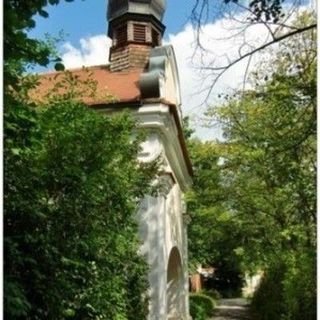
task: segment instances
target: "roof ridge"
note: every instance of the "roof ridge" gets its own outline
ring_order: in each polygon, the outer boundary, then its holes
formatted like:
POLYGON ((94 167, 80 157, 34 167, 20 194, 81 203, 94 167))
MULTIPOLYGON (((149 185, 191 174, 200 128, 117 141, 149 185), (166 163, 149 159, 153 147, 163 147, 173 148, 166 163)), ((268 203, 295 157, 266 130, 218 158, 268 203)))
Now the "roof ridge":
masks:
MULTIPOLYGON (((101 64, 103 65, 85 66, 75 68, 65 69, 65 71, 74 72, 79 72, 87 70, 101 70, 106 69, 111 73, 120 75, 122 74, 124 75, 129 74, 133 72, 139 72, 143 73, 143 68, 132 68, 118 72, 111 72, 109 68, 110 66, 110 64, 101 64)), ((40 76, 47 76, 59 74, 63 73, 63 71, 57 71, 49 70, 51 71, 47 71, 36 73, 36 74, 40 76)))
MULTIPOLYGON (((65 69, 65 71, 76 72, 82 71, 88 69, 98 69, 109 68, 110 64, 102 64, 100 65, 88 66, 84 66, 75 68, 71 68, 65 69)), ((47 75, 56 74, 63 72, 64 71, 57 71, 49 70, 51 71, 46 71, 38 73, 37 74, 41 76, 43 75, 47 75)))

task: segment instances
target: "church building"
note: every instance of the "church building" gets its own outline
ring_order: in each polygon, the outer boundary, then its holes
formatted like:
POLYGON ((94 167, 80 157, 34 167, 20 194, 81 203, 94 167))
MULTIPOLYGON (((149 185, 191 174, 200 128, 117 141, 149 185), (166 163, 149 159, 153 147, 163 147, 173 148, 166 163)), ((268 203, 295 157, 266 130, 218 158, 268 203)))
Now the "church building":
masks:
MULTIPOLYGON (((108 22, 108 35, 112 40, 109 56, 110 64, 89 67, 91 78, 96 82, 98 91, 101 98, 85 97, 84 101, 89 107, 101 112, 116 112, 120 110, 129 109, 137 120, 141 128, 147 129, 147 139, 143 144, 139 160, 145 162, 152 161, 158 158, 162 159, 161 178, 164 188, 158 196, 146 196, 142 202, 138 215, 140 223, 139 231, 142 242, 141 251, 149 263, 149 313, 148 320, 186 320, 191 319, 189 314, 187 254, 187 214, 183 196, 192 183, 192 167, 187 150, 182 128, 181 100, 177 64, 173 48, 171 45, 161 46, 165 27, 162 22, 166 5, 165 0, 109 0, 107 16, 108 22)), ((58 78, 59 73, 42 74, 40 89, 48 88, 50 84, 58 78)), ((71 73, 79 78, 84 77, 84 69, 72 69, 71 73)))

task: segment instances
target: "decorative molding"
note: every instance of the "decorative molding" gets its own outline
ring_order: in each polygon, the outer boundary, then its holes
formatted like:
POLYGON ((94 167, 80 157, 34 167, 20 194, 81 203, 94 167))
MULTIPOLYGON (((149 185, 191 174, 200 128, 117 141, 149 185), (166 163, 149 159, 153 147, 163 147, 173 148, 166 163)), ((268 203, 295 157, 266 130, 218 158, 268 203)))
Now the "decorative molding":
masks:
POLYGON ((182 191, 184 192, 188 190, 192 183, 192 179, 191 179, 178 136, 178 132, 174 118, 170 111, 170 107, 161 103, 155 104, 145 105, 141 107, 133 114, 136 118, 140 127, 153 130, 157 132, 162 141, 162 145, 165 152, 166 158, 177 181, 182 191))
POLYGON ((167 197, 175 184, 175 180, 172 174, 170 173, 165 173, 160 176, 159 181, 161 192, 163 196, 167 198, 167 197))
POLYGON ((151 56, 149 60, 149 68, 148 72, 143 73, 140 78, 140 87, 141 95, 143 99, 148 98, 157 98, 161 96, 160 85, 161 79, 165 77, 165 73, 166 57, 162 56, 158 57, 153 57, 151 56))
POLYGON ((145 162, 150 162, 154 161, 162 156, 164 150, 160 140, 160 138, 157 132, 150 132, 148 136, 146 141, 143 142, 141 146, 142 150, 140 152, 138 157, 140 161, 145 162))
POLYGON ((183 199, 181 199, 181 210, 182 214, 186 214, 187 212, 187 205, 185 200, 183 199))
POLYGON ((179 114, 181 117, 181 103, 180 84, 176 60, 173 48, 170 44, 169 46, 164 46, 153 48, 150 53, 149 66, 147 71, 141 75, 140 80, 140 86, 141 96, 143 99, 158 98, 166 99, 166 85, 168 85, 166 82, 167 78, 172 77, 175 95, 175 101, 172 101, 177 107, 179 110, 179 114))

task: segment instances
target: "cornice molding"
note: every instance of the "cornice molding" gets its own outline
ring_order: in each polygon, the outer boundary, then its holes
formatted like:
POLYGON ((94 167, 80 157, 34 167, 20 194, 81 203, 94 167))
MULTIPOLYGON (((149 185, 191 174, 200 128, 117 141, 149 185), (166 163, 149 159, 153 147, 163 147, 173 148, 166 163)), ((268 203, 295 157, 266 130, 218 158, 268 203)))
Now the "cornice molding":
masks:
POLYGON ((142 99, 159 98, 164 99, 168 98, 165 95, 164 88, 166 84, 167 77, 169 76, 168 72, 172 74, 175 93, 175 99, 174 103, 177 107, 180 113, 181 102, 180 83, 178 73, 178 69, 173 47, 170 45, 166 45, 168 46, 164 46, 153 48, 150 53, 149 64, 148 70, 141 74, 140 81, 139 80, 141 95, 142 99), (168 66, 170 65, 170 71, 168 66))
POLYGON ((175 177, 183 192, 188 190, 192 183, 192 179, 189 173, 182 148, 179 140, 177 126, 176 128, 175 120, 170 111, 170 107, 161 103, 158 104, 148 105, 140 107, 134 114, 141 128, 156 130, 158 132, 162 139, 166 157, 169 163, 175 177))

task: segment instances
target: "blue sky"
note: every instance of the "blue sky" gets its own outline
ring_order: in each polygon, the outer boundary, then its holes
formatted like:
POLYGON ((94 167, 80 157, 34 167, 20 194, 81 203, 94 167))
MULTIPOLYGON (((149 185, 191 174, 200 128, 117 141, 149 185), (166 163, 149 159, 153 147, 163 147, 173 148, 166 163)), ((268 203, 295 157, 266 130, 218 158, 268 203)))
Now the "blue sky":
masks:
MULTIPOLYGON (((70 3, 62 0, 60 4, 56 6, 49 6, 45 9, 49 14, 49 18, 36 17, 36 28, 30 31, 30 36, 36 38, 43 38, 47 32, 52 36, 57 36, 62 29, 66 35, 60 45, 60 49, 64 63, 67 68, 74 67, 74 65, 70 66, 67 61, 66 50, 71 57, 70 60, 78 64, 79 56, 81 61, 87 62, 87 57, 92 55, 95 64, 102 64, 107 63, 108 53, 109 49, 101 44, 105 42, 102 35, 106 35, 108 23, 106 19, 107 0, 76 0, 70 3), (85 41, 90 48, 87 50, 80 41, 85 41), (101 59, 101 52, 105 59, 101 59)), ((195 0, 167 0, 167 6, 163 22, 166 27, 164 39, 166 43, 171 42, 175 47, 180 73, 181 85, 183 100, 192 101, 189 96, 192 92, 193 85, 197 80, 193 79, 193 72, 188 65, 188 59, 192 54, 192 50, 189 42, 193 42, 193 31, 190 27, 187 33, 186 28, 190 21, 189 19, 195 0)), ((39 72, 43 72, 44 68, 36 67, 31 71, 39 72)), ((47 68, 52 69, 54 65, 50 64, 47 68)), ((194 103, 189 103, 190 108, 194 103)), ((193 97, 197 100, 196 96, 193 97)))
MULTIPOLYGON (((36 28, 29 32, 31 36, 37 38, 43 38, 44 34, 48 33, 52 36, 57 36, 62 29, 66 35, 60 46, 60 52, 64 65, 68 68, 104 64, 108 63, 108 55, 110 43, 107 39, 107 25, 106 14, 107 0, 76 0, 70 3, 63 1, 57 6, 50 6, 46 9, 49 14, 49 18, 36 17, 36 28)), ((189 23, 189 19, 195 0, 167 0, 167 7, 163 23, 167 28, 164 39, 166 44, 169 43, 174 47, 179 71, 183 114, 191 117, 195 124, 197 135, 203 139, 218 137, 221 133, 219 127, 210 129, 202 128, 198 124, 206 108, 202 103, 207 95, 206 88, 212 84, 212 78, 206 74, 202 75, 197 72, 197 57, 194 53, 195 30, 189 23)), ((239 44, 243 43, 241 36, 231 39, 230 34, 239 34, 239 27, 243 27, 243 23, 224 17, 216 17, 214 20, 203 26, 202 43, 207 49, 207 55, 198 57, 201 66, 204 60, 207 65, 224 65, 226 57, 232 59, 238 55, 239 44)), ((247 60, 242 60, 220 78, 210 96, 210 105, 222 103, 219 99, 220 94, 230 92, 238 88, 242 88, 243 78, 247 68, 247 60)), ((268 33, 264 25, 253 25, 245 31, 246 41, 255 46, 266 41, 268 33)), ((251 62, 250 67, 261 64, 264 55, 256 54, 251 62)), ((31 71, 42 72, 43 68, 36 68, 31 71)), ((212 0, 215 5, 223 0, 212 0)))
MULTIPOLYGON (((46 9, 49 14, 49 18, 36 17, 36 28, 31 31, 30 35, 37 38, 42 38, 46 32, 53 36, 58 35, 59 31, 63 30, 67 35, 64 40, 69 42, 73 45, 78 46, 79 39, 89 37, 96 34, 102 34, 107 32, 106 10, 107 4, 107 0, 76 0, 70 3, 63 1, 58 6, 50 6, 46 9)), ((187 23, 195 0, 167 0, 167 8, 164 19, 164 23, 167 27, 166 31, 166 35, 171 34, 175 34, 182 30, 187 23)))

